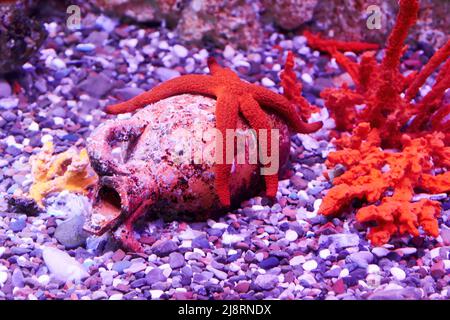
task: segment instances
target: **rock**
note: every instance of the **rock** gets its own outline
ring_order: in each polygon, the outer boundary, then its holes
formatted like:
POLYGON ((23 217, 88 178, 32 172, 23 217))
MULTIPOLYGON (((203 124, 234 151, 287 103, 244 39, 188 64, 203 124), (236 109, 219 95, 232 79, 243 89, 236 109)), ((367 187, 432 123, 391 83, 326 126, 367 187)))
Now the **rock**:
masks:
POLYGON ((211 42, 218 46, 225 46, 228 44, 232 44, 237 47, 246 48, 256 48, 260 47, 263 33, 263 27, 258 16, 259 7, 257 3, 253 4, 247 1, 231 0, 226 1, 220 0, 199 1, 192 1, 184 8, 179 22, 175 30, 182 40, 188 43, 199 44, 203 42, 211 42))
POLYGON ((222 243, 225 245, 230 245, 239 242, 243 241, 246 238, 242 235, 238 234, 231 234, 227 232, 224 232, 222 236, 222 243))
POLYGON ((186 264, 185 259, 183 255, 177 252, 171 252, 169 256, 169 263, 171 268, 174 269, 180 268, 184 266, 186 264))
MULTIPOLYGON (((10 97, 8 96, 10 96, 12 92, 11 87, 7 81, 3 80, 0 79, 0 98, 10 97)), ((2 114, 3 118, 5 117, 2 114)))
POLYGON ((192 243, 192 247, 194 248, 198 248, 202 249, 209 248, 210 246, 209 242, 206 236, 202 235, 198 237, 194 239, 193 239, 192 243))
POLYGON ((102 283, 107 286, 111 286, 113 282, 114 278, 115 275, 117 274, 116 271, 102 271, 104 272, 100 272, 100 276, 102 280, 102 283))
POLYGON ((406 277, 406 275, 405 271, 397 267, 392 267, 390 270, 390 272, 395 279, 399 281, 403 281, 406 277))
POLYGON ((320 251, 319 254, 320 258, 324 259, 324 260, 328 258, 331 254, 330 250, 328 249, 324 249, 320 251))
POLYGON ((123 260, 126 255, 124 251, 121 249, 117 249, 119 250, 116 250, 111 258, 114 262, 117 262, 123 260))
POLYGON ((86 244, 86 240, 90 234, 83 230, 83 226, 85 222, 85 218, 84 215, 76 215, 60 223, 56 228, 54 236, 59 242, 69 249, 75 248, 86 244))
POLYGON ((123 298, 123 294, 121 293, 117 293, 112 295, 109 297, 109 300, 122 300, 123 298))
POLYGON ((26 219, 22 218, 19 218, 14 221, 10 223, 9 228, 14 232, 21 232, 26 226, 26 219))
POLYGON ((417 252, 417 249, 412 247, 406 247, 404 248, 400 248, 394 251, 397 253, 401 255, 401 256, 405 256, 413 254, 417 252))
POLYGON ((289 263, 290 265, 296 267, 294 266, 298 266, 304 263, 305 261, 305 257, 300 255, 297 255, 290 259, 289 263))
POLYGON ((390 253, 391 252, 387 249, 382 247, 376 247, 372 249, 372 253, 378 257, 379 258, 383 257, 390 253))
POLYGON ((261 80, 261 84, 265 87, 274 87, 275 85, 274 81, 269 78, 265 77, 261 80))
POLYGON ((154 299, 160 299, 160 298, 164 293, 164 291, 160 290, 150 290, 151 298, 154 299))
POLYGON ((76 260, 70 256, 65 252, 53 247, 43 246, 42 253, 44 261, 52 275, 57 279, 64 282, 71 281, 78 282, 85 278, 89 276, 89 275, 81 264, 76 260))
POLYGON ((137 288, 139 288, 145 286, 147 282, 145 278, 140 278, 135 280, 130 283, 130 287, 134 289, 137 288))
POLYGON ((367 251, 362 251, 354 253, 353 253, 349 255, 349 259, 354 262, 361 268, 367 268, 368 264, 372 262, 373 260, 373 254, 367 251))
POLYGON ((267 270, 267 269, 271 269, 279 265, 279 261, 277 257, 271 256, 261 261, 259 264, 260 267, 267 270))
POLYGON ((96 291, 92 293, 92 299, 95 300, 103 300, 108 298, 108 294, 107 296, 106 292, 102 291, 98 290, 100 291, 96 291))
POLYGON ((234 290, 239 293, 244 293, 248 292, 250 285, 250 283, 246 281, 240 281, 234 288, 234 290))
POLYGON ((296 240, 297 240, 298 236, 297 232, 296 232, 293 230, 287 230, 285 236, 285 237, 288 241, 292 242, 296 240))
POLYGON ((127 88, 114 89, 111 93, 121 101, 125 101, 130 99, 136 96, 145 92, 143 89, 135 87, 125 87, 127 88))
MULTIPOLYGON (((360 2, 353 0, 345 0, 341 1, 331 0, 323 0, 318 2, 314 12, 312 28, 324 34, 333 34, 336 40, 355 41, 375 42, 384 44, 396 20, 398 5, 396 1, 388 2, 381 0, 374 0, 370 2, 360 2), (370 5, 377 5, 381 11, 381 29, 369 30, 378 32, 367 32, 367 21, 368 14, 365 9, 370 5)), ((432 43, 438 47, 442 46, 447 40, 445 35, 445 31, 449 22, 449 17, 445 14, 449 9, 449 5, 448 1, 442 0, 437 1, 433 0, 424 0, 420 2, 420 7, 417 24, 410 31, 409 36, 413 39, 425 40, 432 43)), ((290 19, 289 15, 286 19, 290 19)))
POLYGON ((384 290, 380 290, 375 292, 368 297, 368 300, 404 300, 406 299, 417 300, 422 298, 422 294, 420 289, 408 287, 409 288, 400 289, 384 290))
POLYGON ((448 228, 443 227, 442 229, 441 227, 441 235, 443 242, 445 246, 450 246, 450 229, 448 228))
POLYGON ((318 263, 314 260, 310 260, 303 263, 302 268, 306 271, 310 271, 314 270, 318 267, 318 263))
POLYGON ((3 3, 0 7, 0 75, 20 70, 22 66, 39 48, 47 36, 46 30, 42 21, 38 20, 36 16, 32 12, 38 1, 29 1, 21 0, 8 3, 3 3))
POLYGON ((12 274, 11 280, 14 287, 16 287, 20 288, 24 287, 24 277, 22 271, 19 269, 21 268, 15 268, 12 274))
POLYGON ((228 276, 227 273, 226 273, 213 267, 209 265, 205 268, 209 271, 213 273, 216 278, 220 280, 224 280, 227 279, 228 276))
POLYGON ((157 0, 151 3, 151 6, 146 0, 134 0, 130 1, 116 0, 88 0, 95 6, 108 14, 121 18, 128 18, 140 23, 160 23, 165 20, 170 26, 174 26, 180 17, 182 7, 178 1, 157 0))
POLYGON ((258 275, 256 279, 255 280, 255 284, 264 290, 271 290, 275 288, 279 281, 278 276, 271 274, 264 274, 262 275, 258 275))
POLYGON ((325 243, 330 240, 332 244, 336 245, 336 249, 342 249, 344 248, 358 246, 360 241, 359 236, 355 234, 334 234, 332 235, 321 235, 319 239, 319 244, 325 243))
POLYGON ((125 269, 127 269, 131 266, 131 262, 129 261, 123 260, 125 261, 119 261, 114 263, 112 267, 112 271, 113 270, 119 273, 119 274, 123 273, 125 269))
POLYGON ((100 98, 106 95, 113 87, 113 83, 111 79, 103 73, 92 73, 78 85, 78 88, 84 91, 91 96, 96 98, 100 98))
POLYGON ((39 284, 44 287, 48 285, 50 281, 50 279, 49 275, 45 274, 40 276, 39 276, 37 280, 38 280, 39 284))
POLYGON ((371 274, 375 274, 380 272, 380 270, 381 270, 379 266, 375 264, 369 264, 367 267, 367 273, 371 274))
POLYGON ((441 259, 439 262, 433 263, 430 269, 430 273, 433 278, 438 279, 442 278, 443 276, 447 274, 445 268, 444 262, 441 259))
POLYGON ((146 263, 142 262, 131 262, 131 265, 126 269, 123 271, 126 272, 133 273, 137 273, 145 270, 147 267, 146 263))
POLYGON ((290 178, 290 182, 295 189, 298 190, 302 190, 307 188, 308 182, 308 181, 304 179, 299 175, 294 175, 290 178))
POLYGON ((172 252, 176 251, 178 248, 177 244, 174 241, 170 240, 166 240, 164 241, 155 243, 152 247, 153 253, 161 257, 166 256, 172 252))
POLYGON ((173 52, 176 53, 174 54, 180 58, 185 58, 187 57, 189 52, 184 46, 177 44, 173 46, 173 52))
POLYGON ((159 282, 165 282, 167 278, 163 273, 163 271, 162 270, 158 268, 154 268, 147 274, 145 278, 148 285, 152 285, 159 282))
POLYGON ((341 294, 345 292, 346 288, 346 286, 343 279, 341 278, 340 278, 333 284, 332 289, 336 294, 341 294))
POLYGON ((8 273, 0 268, 0 287, 2 287, 4 285, 8 278, 8 273))
POLYGON ((279 0, 277 1, 263 0, 262 3, 266 13, 266 16, 270 19, 277 25, 284 29, 288 30, 292 30, 297 28, 303 24, 311 20, 318 0, 279 0))
POLYGON ((6 97, 8 98, 4 98, 0 99, 0 108, 8 109, 12 109, 16 107, 17 107, 19 101, 17 98, 13 97, 6 97))
POLYGON ((155 70, 155 73, 158 79, 159 79, 163 82, 177 77, 181 75, 180 74, 177 70, 161 67, 160 67, 155 70))

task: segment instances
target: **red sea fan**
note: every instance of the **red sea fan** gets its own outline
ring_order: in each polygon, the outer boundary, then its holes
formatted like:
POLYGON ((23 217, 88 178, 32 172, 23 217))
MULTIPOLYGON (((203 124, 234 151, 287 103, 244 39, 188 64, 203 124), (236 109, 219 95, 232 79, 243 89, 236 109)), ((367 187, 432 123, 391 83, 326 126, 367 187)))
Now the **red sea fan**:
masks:
MULTIPOLYGON (((449 107, 443 101, 445 91, 450 85, 450 41, 445 44, 429 61, 420 72, 404 76, 400 72, 400 59, 405 49, 404 44, 409 28, 415 24, 418 11, 418 0, 401 0, 396 24, 389 37, 383 60, 380 64, 376 61, 374 52, 366 52, 361 55, 359 63, 353 62, 340 52, 335 45, 336 41, 320 39, 320 49, 329 52, 351 77, 355 85, 355 89, 350 89, 346 86, 339 88, 327 89, 320 93, 336 122, 336 129, 344 131, 350 130, 360 122, 369 122, 373 128, 379 128, 383 146, 392 147, 397 147, 401 145, 400 140, 403 132, 413 135, 421 135, 423 131, 432 132, 438 130, 448 134, 450 130, 449 116, 449 107), (419 101, 414 100, 420 88, 426 80, 443 62, 445 62, 436 78, 435 84, 428 94, 419 101)), ((362 51, 365 47, 360 44, 356 46, 352 43, 346 48, 343 43, 339 42, 339 49, 350 50, 353 46, 362 51)), ((317 40, 313 39, 313 46, 317 46, 317 40)))
MULTIPOLYGON (((354 83, 353 89, 346 85, 339 88, 327 88, 320 94, 336 122, 336 129, 344 132, 335 143, 339 151, 330 153, 327 162, 328 168, 340 164, 346 168, 346 172, 333 180, 334 187, 327 192, 319 211, 326 216, 341 212, 350 205, 353 199, 365 200, 369 205, 358 210, 356 217, 358 221, 375 223, 367 235, 374 246, 387 243, 392 235, 406 233, 418 236, 420 226, 428 235, 436 237, 439 232, 437 219, 441 210, 439 202, 426 199, 414 201, 414 193, 418 190, 434 193, 450 192, 450 150, 448 146, 450 133, 450 107, 444 98, 446 89, 450 88, 450 41, 445 44, 418 73, 414 72, 405 77, 400 72, 400 60, 405 50, 404 44, 409 28, 415 24, 419 8, 417 0, 401 0, 396 24, 389 37, 382 61, 378 64, 373 51, 363 52, 358 63, 350 60, 338 50, 349 50, 341 42, 337 48, 334 41, 320 39, 320 49, 329 52, 351 77, 354 83), (441 64, 432 89, 421 99, 417 98, 420 88, 441 64), (352 134, 345 133, 353 130, 352 134)), ((313 46, 317 46, 317 40, 313 38, 313 46)), ((355 48, 363 50, 360 44, 355 48)))

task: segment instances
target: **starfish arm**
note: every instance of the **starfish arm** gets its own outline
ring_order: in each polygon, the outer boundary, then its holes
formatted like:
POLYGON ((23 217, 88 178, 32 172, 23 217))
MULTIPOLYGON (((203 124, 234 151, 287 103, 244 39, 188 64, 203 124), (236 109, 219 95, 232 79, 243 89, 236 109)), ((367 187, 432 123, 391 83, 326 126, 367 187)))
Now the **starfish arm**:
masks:
POLYGON ((280 114, 294 129, 297 133, 309 133, 314 132, 318 130, 322 127, 322 122, 307 123, 301 120, 299 115, 291 103, 283 96, 265 88, 257 86, 258 85, 246 84, 249 86, 248 91, 252 93, 253 98, 259 103, 264 106, 273 111, 280 114))
MULTIPOLYGON (((216 116, 216 128, 222 134, 216 137, 216 148, 215 181, 215 188, 221 203, 225 206, 230 206, 230 194, 229 183, 231 167, 230 161, 227 161, 227 151, 230 152, 227 147, 227 137, 226 133, 227 129, 235 129, 237 125, 239 102, 233 95, 223 92, 217 97, 216 110, 215 112, 216 116)), ((230 151, 233 151, 232 160, 234 157, 234 140, 230 151)))
MULTIPOLYGON (((246 95, 241 97, 240 104, 240 111, 244 117, 249 123, 253 129, 257 130, 258 138, 260 137, 260 129, 267 130, 267 139, 266 144, 267 146, 266 151, 267 155, 273 156, 271 148, 271 130, 272 130, 268 116, 260 107, 258 103, 250 95, 246 95)), ((278 169, 276 174, 270 174, 264 175, 266 186, 266 193, 268 197, 274 197, 278 189, 278 169)), ((260 140, 257 148, 260 148, 261 142, 260 140)), ((264 153, 263 156, 267 156, 264 153)), ((275 155, 278 157, 280 155, 275 155)), ((261 153, 261 150, 258 151, 261 153)))
POLYGON ((106 107, 106 112, 112 114, 118 114, 127 112, 131 112, 150 104, 169 97, 185 93, 198 94, 209 96, 215 96, 214 91, 215 81, 212 76, 206 75, 183 75, 160 84, 150 90, 135 97, 127 101, 106 107))

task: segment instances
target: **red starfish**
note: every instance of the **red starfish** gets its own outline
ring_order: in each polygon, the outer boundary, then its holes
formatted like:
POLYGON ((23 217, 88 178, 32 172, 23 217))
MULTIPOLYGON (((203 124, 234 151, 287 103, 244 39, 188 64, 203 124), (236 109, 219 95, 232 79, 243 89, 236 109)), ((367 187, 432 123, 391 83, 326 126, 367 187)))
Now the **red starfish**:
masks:
MULTIPOLYGON (((212 75, 185 75, 169 80, 130 100, 105 108, 108 113, 117 114, 132 111, 171 96, 188 93, 205 95, 217 98, 216 115, 216 125, 224 137, 226 137, 226 129, 235 129, 239 112, 246 119, 251 127, 258 131, 262 129, 271 130, 270 124, 267 114, 260 108, 260 104, 281 115, 292 127, 298 133, 311 133, 321 128, 322 122, 306 123, 300 118, 293 104, 281 95, 260 86, 241 81, 237 74, 229 69, 221 67, 213 58, 208 58, 208 65, 212 75)), ((231 164, 226 164, 226 150, 227 140, 222 144, 223 150, 222 164, 216 163, 215 168, 215 186, 221 203, 226 206, 230 205, 229 181, 231 164)), ((278 174, 265 175, 266 191, 267 196, 275 197, 278 187, 278 174)), ((271 155, 270 144, 270 132, 268 131, 267 153, 271 155)))

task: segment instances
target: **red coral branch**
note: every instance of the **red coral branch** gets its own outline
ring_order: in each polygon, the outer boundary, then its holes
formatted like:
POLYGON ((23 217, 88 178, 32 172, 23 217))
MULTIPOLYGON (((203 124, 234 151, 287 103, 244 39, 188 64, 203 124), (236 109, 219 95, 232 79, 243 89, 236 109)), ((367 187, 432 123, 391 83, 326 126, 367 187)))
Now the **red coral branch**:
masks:
POLYGON ((434 54, 420 72, 414 79, 406 91, 405 96, 405 100, 410 100, 414 98, 417 94, 420 88, 425 82, 430 75, 438 68, 440 64, 447 60, 450 55, 450 39, 447 43, 434 54))
POLYGON ((304 31, 303 35, 306 37, 309 46, 314 49, 321 51, 328 52, 331 48, 335 48, 336 50, 343 51, 352 51, 357 52, 369 50, 374 50, 378 49, 378 45, 374 43, 358 42, 350 42, 334 40, 326 39, 322 39, 318 34, 314 34, 309 31, 304 31))
POLYGON ((280 73, 281 85, 283 89, 283 94, 290 102, 294 104, 298 107, 301 118, 305 121, 309 119, 312 113, 319 111, 319 108, 310 104, 301 94, 302 90, 302 86, 301 81, 298 80, 296 74, 294 70, 295 64, 293 52, 289 51, 288 52, 286 60, 284 70, 280 73))

